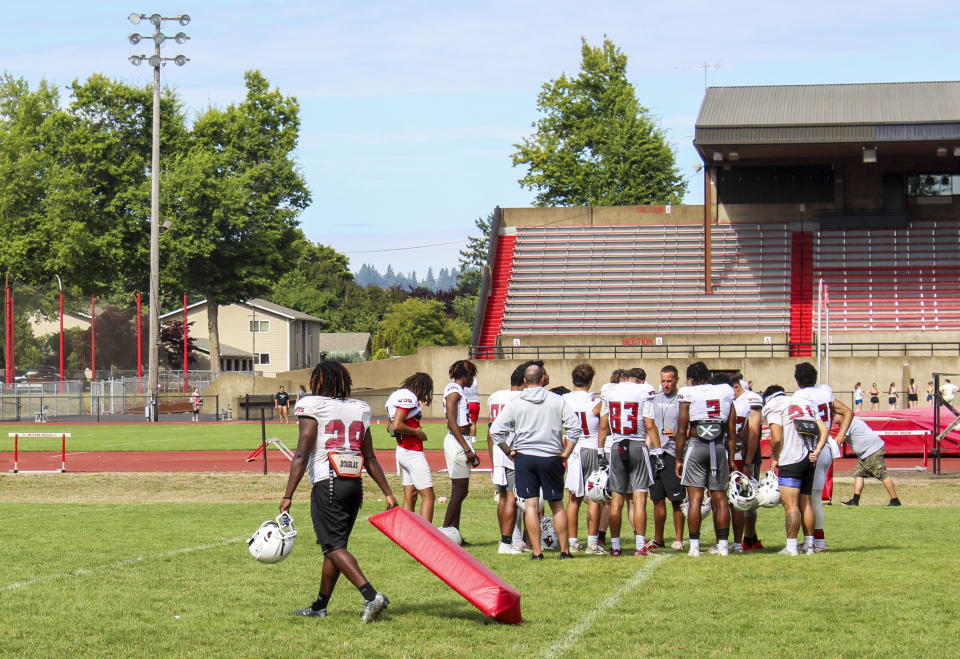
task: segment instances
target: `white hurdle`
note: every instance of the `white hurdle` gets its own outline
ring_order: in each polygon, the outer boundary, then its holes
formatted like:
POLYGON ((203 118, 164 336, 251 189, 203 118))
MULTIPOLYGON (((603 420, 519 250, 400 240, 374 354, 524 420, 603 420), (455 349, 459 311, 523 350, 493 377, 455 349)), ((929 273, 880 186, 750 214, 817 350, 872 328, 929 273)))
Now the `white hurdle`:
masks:
POLYGON ((66 473, 65 462, 65 441, 67 437, 71 437, 71 433, 8 433, 8 438, 14 437, 14 466, 10 473, 66 473), (18 443, 20 437, 29 438, 53 438, 60 437, 62 441, 61 446, 61 468, 57 470, 20 470, 18 463, 18 443))

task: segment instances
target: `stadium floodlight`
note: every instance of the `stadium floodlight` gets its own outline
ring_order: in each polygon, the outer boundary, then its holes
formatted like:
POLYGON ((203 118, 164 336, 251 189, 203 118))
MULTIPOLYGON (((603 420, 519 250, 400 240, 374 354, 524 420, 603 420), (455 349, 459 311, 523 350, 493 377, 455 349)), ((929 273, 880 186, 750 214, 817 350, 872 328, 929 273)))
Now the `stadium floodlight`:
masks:
MULTIPOLYGON (((167 61, 172 61, 182 67, 188 60, 182 53, 172 57, 162 57, 160 51, 162 44, 169 38, 160 31, 164 21, 176 21, 181 25, 186 25, 191 21, 187 14, 165 18, 161 14, 155 13, 149 16, 149 21, 154 27, 154 34, 131 34, 128 38, 133 46, 148 38, 154 41, 154 53, 150 55, 141 54, 128 56, 129 61, 138 67, 145 59, 154 68, 151 178, 150 262, 149 293, 149 354, 148 381, 150 400, 150 419, 157 422, 157 410, 159 395, 159 383, 158 370, 159 358, 158 347, 160 343, 159 332, 159 237, 161 230, 170 227, 169 220, 161 225, 159 218, 159 184, 160 168, 159 164, 160 126, 160 67, 167 61)), ((184 33, 179 31, 173 39, 178 44, 184 44, 190 38, 184 33)), ((134 25, 148 16, 138 13, 132 13, 128 18, 134 25)))

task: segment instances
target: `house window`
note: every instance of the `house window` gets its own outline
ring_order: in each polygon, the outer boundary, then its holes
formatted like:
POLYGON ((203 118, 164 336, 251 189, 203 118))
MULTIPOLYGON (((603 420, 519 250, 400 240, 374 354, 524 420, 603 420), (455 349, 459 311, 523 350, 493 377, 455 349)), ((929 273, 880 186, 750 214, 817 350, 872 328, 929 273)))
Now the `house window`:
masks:
POLYGON ((297 366, 298 368, 302 367, 303 363, 302 362, 302 353, 298 351, 297 356, 297 366))
POLYGON ((270 365, 270 353, 254 353, 254 363, 261 365, 270 365))
POLYGON ((308 323, 307 326, 307 336, 312 336, 313 332, 312 331, 313 327, 312 323, 308 323))
POLYGON ((298 321, 295 323, 296 327, 296 334, 298 335, 302 335, 303 333, 303 325, 302 321, 298 321))
POLYGON ((249 331, 252 333, 269 333, 270 329, 270 320, 261 320, 255 321, 251 320, 249 323, 249 331))

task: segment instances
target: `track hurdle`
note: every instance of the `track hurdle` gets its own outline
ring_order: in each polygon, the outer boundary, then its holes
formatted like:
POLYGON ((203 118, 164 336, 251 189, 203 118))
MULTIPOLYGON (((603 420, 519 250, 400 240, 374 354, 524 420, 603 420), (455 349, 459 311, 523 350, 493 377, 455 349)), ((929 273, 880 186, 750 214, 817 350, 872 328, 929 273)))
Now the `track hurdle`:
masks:
POLYGON ((71 433, 8 433, 8 437, 14 437, 14 466, 10 473, 65 473, 65 455, 66 457, 65 444, 66 438, 71 436, 71 433), (29 438, 53 438, 60 437, 62 441, 61 446, 61 468, 58 470, 20 470, 18 463, 18 445, 20 437, 29 438))
POLYGON ((278 438, 268 438, 265 443, 260 444, 246 459, 246 462, 252 462, 267 448, 272 444, 289 460, 292 461, 293 457, 293 452, 278 438))

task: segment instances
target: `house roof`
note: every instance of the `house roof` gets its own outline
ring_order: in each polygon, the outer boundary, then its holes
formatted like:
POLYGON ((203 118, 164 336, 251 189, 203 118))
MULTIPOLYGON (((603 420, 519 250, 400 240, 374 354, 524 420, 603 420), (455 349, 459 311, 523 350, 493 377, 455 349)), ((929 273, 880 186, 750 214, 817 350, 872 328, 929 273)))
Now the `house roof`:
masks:
POLYGON ((960 81, 939 82, 865 83, 856 84, 756 86, 750 87, 712 87, 707 90, 697 119, 695 144, 848 142, 869 140, 919 141, 960 137, 960 81))
MULTIPOLYGON (((260 298, 253 298, 239 303, 240 304, 247 306, 293 320, 300 320, 327 325, 326 320, 279 305, 260 298)), ((183 306, 175 310, 159 315, 160 319, 165 319, 169 317, 173 317, 183 313, 183 306)), ((206 305, 206 299, 187 305, 187 311, 206 305)))
MULTIPOLYGON (((220 352, 221 358, 233 358, 237 357, 244 358, 251 358, 251 351, 237 348, 227 345, 221 342, 220 345, 220 352)), ((198 351, 208 355, 210 354, 210 341, 206 338, 191 338, 195 345, 198 351)))
POLYGON ((356 351, 366 354, 370 345, 371 337, 371 333, 352 333, 342 332, 340 333, 321 333, 318 335, 319 339, 319 345, 321 350, 327 352, 356 351))

